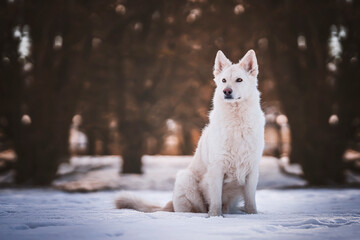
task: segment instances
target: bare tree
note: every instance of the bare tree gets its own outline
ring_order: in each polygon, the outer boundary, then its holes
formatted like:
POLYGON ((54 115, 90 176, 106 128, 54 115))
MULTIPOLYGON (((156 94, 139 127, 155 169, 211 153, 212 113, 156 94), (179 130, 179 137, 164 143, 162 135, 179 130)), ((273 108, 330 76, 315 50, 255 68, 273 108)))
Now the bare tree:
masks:
POLYGON ((83 34, 81 30, 87 30, 87 25, 83 13, 83 6, 71 1, 63 1, 41 2, 25 1, 24 6, 24 22, 30 30, 31 42, 31 52, 30 61, 32 65, 31 78, 26 90, 26 102, 27 110, 31 120, 26 130, 20 130, 18 138, 13 138, 17 157, 16 181, 20 183, 49 184, 55 176, 58 165, 63 158, 67 157, 69 130, 80 85, 79 69, 75 70, 76 64, 86 56, 88 49, 88 36, 83 34))

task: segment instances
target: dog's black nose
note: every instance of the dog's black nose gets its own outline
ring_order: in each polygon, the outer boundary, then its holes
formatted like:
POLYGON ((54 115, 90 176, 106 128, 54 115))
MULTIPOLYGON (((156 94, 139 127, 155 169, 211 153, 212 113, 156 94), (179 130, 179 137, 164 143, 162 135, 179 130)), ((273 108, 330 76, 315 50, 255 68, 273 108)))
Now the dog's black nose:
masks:
POLYGON ((230 88, 226 88, 223 90, 223 94, 224 93, 226 97, 231 96, 232 92, 232 89, 230 88))

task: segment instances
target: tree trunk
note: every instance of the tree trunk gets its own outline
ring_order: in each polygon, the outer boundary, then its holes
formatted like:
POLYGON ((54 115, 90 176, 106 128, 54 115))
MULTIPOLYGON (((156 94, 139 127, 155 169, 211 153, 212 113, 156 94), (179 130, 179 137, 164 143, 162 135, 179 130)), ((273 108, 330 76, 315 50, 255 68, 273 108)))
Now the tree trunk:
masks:
POLYGON ((93 129, 88 129, 90 130, 86 131, 87 139, 87 154, 91 156, 96 154, 96 140, 95 136, 94 131, 93 129))
POLYGON ((130 122, 124 123, 124 128, 120 129, 123 137, 123 164, 122 173, 143 173, 141 168, 142 164, 141 159, 144 153, 145 142, 144 131, 144 127, 143 129, 144 123, 139 120, 134 120, 130 122))
POLYGON ((142 163, 141 161, 142 157, 142 153, 138 151, 136 151, 137 147, 139 147, 138 145, 130 146, 130 145, 123 149, 123 164, 122 173, 132 173, 141 174, 142 172, 142 163))
POLYGON ((63 149, 68 147, 68 134, 71 119, 71 115, 66 113, 55 111, 57 110, 48 112, 49 116, 44 119, 37 119, 37 114, 33 114, 33 122, 29 125, 20 125, 20 134, 18 137, 17 141, 14 141, 17 155, 16 174, 16 182, 22 184, 47 185, 55 178, 58 166, 60 162, 65 161, 68 157, 68 151, 63 149))
POLYGON ((281 2, 271 7, 277 8, 277 14, 272 16, 269 50, 271 57, 269 63, 274 73, 280 98, 289 121, 291 132, 291 151, 290 156, 291 162, 297 162, 301 164, 305 178, 309 184, 316 185, 343 183, 344 179, 342 156, 345 150, 346 140, 340 126, 336 124, 330 125, 329 118, 333 113, 336 100, 334 94, 335 88, 328 82, 329 73, 326 67, 328 56, 328 46, 329 32, 333 17, 331 13, 334 9, 329 2, 329 14, 321 18, 316 17, 322 10, 324 6, 316 2, 308 5, 301 1, 291 3, 281 2), (307 41, 305 47, 298 45, 300 35, 307 41), (305 17, 308 21, 298 21, 305 17))
POLYGON ((181 153, 184 155, 190 155, 194 154, 194 147, 192 139, 192 137, 190 129, 184 129, 185 127, 183 126, 182 132, 183 136, 183 140, 181 146, 181 153))
POLYGON ((312 185, 317 185, 340 184, 344 182, 343 166, 342 157, 344 153, 346 145, 346 140, 344 134, 341 133, 338 126, 329 126, 327 122, 319 123, 314 122, 310 115, 308 117, 308 123, 299 125, 298 123, 292 122, 289 117, 289 123, 291 127, 291 149, 290 158, 301 163, 303 170, 305 179, 312 185))
POLYGON ((101 134, 103 147, 102 145, 102 153, 100 154, 105 155, 110 155, 111 153, 109 147, 109 136, 110 138, 109 129, 108 128, 102 129, 101 134))
MULTIPOLYGON (((69 128, 75 108, 75 102, 80 85, 79 77, 70 72, 77 68, 71 64, 80 60, 80 51, 86 58, 85 44, 81 44, 85 37, 79 33, 79 25, 80 17, 75 8, 82 8, 82 6, 70 1, 59 1, 38 4, 25 1, 25 20, 29 26, 32 45, 32 60, 34 64, 32 72, 33 80, 28 87, 28 97, 26 104, 32 122, 23 127, 19 122, 14 139, 15 148, 18 156, 16 179, 17 183, 29 183, 39 185, 48 185, 54 179, 60 161, 68 157, 69 128), (62 48, 55 50, 53 46, 54 37, 61 33, 63 40, 62 48), (76 48, 74 46, 84 46, 84 48, 76 48), (71 21, 76 18, 77 22, 71 21)), ((81 29, 85 27, 81 24, 81 29)))

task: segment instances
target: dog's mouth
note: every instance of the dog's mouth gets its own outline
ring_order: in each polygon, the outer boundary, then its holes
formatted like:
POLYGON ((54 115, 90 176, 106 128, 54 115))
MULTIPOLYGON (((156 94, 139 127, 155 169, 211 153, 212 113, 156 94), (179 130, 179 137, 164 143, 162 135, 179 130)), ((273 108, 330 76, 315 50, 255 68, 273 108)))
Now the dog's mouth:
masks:
POLYGON ((240 97, 236 98, 236 99, 231 96, 224 96, 224 99, 227 100, 235 100, 233 101, 239 100, 242 98, 240 97))

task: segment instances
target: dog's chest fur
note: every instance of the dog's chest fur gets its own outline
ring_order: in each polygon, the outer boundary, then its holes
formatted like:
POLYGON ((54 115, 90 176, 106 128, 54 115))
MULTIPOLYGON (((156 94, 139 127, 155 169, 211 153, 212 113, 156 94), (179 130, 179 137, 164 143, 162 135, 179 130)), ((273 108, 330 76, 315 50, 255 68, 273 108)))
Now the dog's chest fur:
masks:
POLYGON ((226 183, 238 180, 236 181, 241 185, 245 184, 246 177, 253 167, 257 167, 258 162, 260 157, 258 152, 262 152, 263 144, 263 129, 264 125, 263 114, 260 108, 255 110, 252 107, 252 111, 239 109, 233 111, 228 113, 230 117, 223 113, 219 119, 214 119, 214 121, 220 121, 221 123, 217 122, 214 126, 222 126, 220 129, 210 128, 213 132, 212 134, 216 140, 217 145, 210 150, 217 156, 219 161, 222 161, 222 165, 224 170, 224 182, 226 183))

